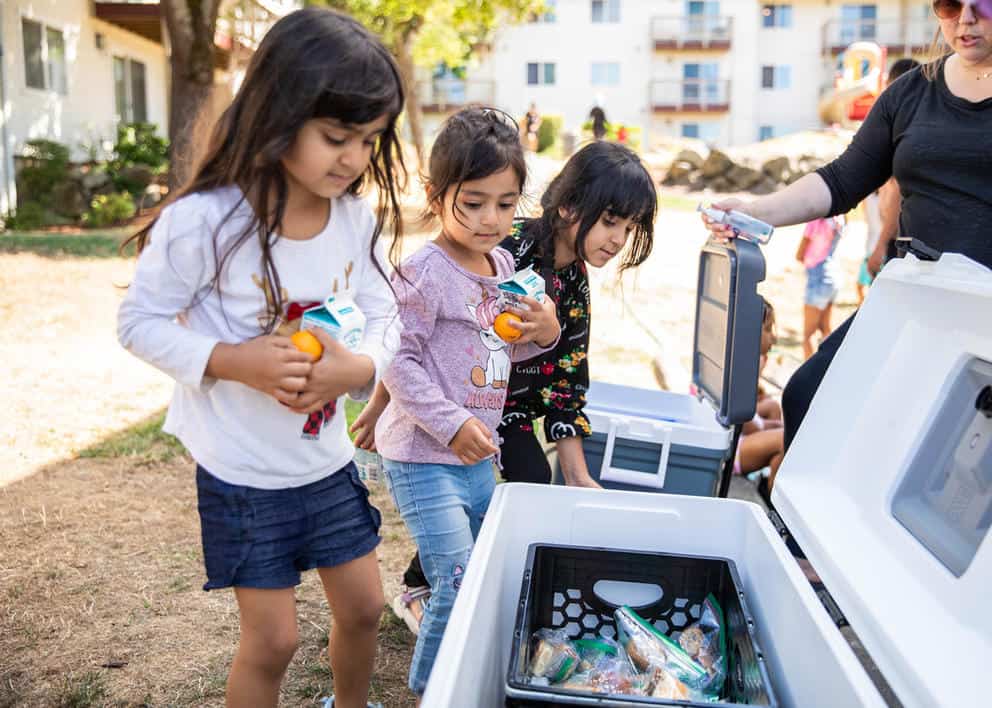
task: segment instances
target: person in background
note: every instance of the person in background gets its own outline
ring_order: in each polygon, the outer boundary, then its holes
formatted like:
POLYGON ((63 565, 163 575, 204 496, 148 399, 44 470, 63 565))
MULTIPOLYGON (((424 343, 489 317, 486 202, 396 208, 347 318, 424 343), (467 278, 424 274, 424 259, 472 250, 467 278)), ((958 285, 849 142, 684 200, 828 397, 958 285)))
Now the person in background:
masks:
POLYGON ((795 258, 805 266, 807 278, 804 301, 803 352, 807 360, 813 353, 812 337, 819 331, 822 340, 829 336, 832 330, 831 321, 832 307, 838 293, 838 275, 834 257, 836 247, 843 233, 845 222, 843 216, 815 219, 807 224, 795 258))
POLYGON ((537 152, 539 146, 538 131, 542 121, 535 102, 531 102, 523 122, 524 144, 526 148, 532 152, 537 152))
POLYGON ((589 116, 591 123, 591 127, 594 140, 603 140, 607 133, 607 120, 605 112, 598 104, 591 109, 589 116))

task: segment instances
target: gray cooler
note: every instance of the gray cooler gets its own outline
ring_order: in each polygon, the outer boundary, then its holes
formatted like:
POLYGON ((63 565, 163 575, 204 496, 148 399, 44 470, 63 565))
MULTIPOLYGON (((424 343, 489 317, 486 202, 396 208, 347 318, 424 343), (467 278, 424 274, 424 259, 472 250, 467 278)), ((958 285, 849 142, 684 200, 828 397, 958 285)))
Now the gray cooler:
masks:
MULTIPOLYGON (((739 426, 753 417, 756 403, 763 305, 756 288, 765 276, 765 262, 758 245, 737 238, 729 244, 706 243, 700 255, 693 356, 693 380, 698 396, 596 382, 591 383, 585 408, 594 433, 582 443, 591 476, 606 488, 706 496, 727 495, 739 426)), ((553 483, 564 484, 560 468, 556 464, 553 483)))

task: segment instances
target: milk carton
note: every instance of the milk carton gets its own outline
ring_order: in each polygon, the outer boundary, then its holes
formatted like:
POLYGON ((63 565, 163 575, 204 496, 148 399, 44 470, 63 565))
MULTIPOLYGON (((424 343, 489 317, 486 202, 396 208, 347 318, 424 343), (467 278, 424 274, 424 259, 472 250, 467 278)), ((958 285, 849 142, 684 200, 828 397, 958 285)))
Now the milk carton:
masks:
POLYGON ((531 297, 542 303, 545 291, 545 281, 539 274, 534 271, 532 265, 514 274, 511 278, 501 282, 498 286, 500 293, 500 304, 503 309, 510 307, 528 309, 520 301, 522 297, 531 297))
POLYGON ((366 319, 364 315, 350 298, 338 298, 330 295, 323 304, 305 310, 301 319, 301 330, 322 329, 351 350, 356 351, 361 343, 366 319))

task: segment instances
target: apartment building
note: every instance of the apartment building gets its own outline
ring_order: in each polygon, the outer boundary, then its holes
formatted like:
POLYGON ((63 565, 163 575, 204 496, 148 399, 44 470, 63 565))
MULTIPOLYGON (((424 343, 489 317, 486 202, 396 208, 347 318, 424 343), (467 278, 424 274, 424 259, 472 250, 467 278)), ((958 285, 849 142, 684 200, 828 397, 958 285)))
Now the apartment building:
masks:
POLYGON ((480 86, 478 100, 489 100, 519 116, 533 100, 541 111, 563 115, 566 129, 577 130, 595 104, 602 104, 610 120, 640 126, 648 142, 674 136, 699 138, 718 145, 742 144, 820 125, 817 102, 832 85, 838 55, 853 41, 875 41, 887 47, 889 60, 909 54, 925 55, 936 26, 927 4, 919 0, 879 0, 867 3, 838 0, 763 3, 752 0, 547 0, 546 12, 523 25, 508 27, 498 32, 488 51, 462 81, 464 87, 480 86))

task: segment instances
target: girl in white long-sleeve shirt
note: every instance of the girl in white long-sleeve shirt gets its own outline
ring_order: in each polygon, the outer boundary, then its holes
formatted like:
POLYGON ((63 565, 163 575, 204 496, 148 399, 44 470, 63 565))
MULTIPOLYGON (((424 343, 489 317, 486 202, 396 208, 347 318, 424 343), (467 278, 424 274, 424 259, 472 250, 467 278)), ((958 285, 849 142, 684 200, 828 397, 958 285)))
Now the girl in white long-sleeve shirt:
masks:
POLYGON ((141 253, 136 273, 119 313, 119 340, 129 351, 175 378, 177 383, 164 428, 179 437, 195 460, 207 590, 233 586, 241 615, 241 642, 228 679, 227 705, 275 706, 283 674, 296 649, 295 587, 303 570, 318 569, 334 619, 329 645, 338 708, 365 707, 374 658, 378 619, 384 603, 375 552, 380 519, 354 469, 341 396, 368 397, 399 343, 400 324, 379 238, 387 215, 399 230, 396 176, 403 171, 395 132, 404 97, 396 65, 377 39, 348 17, 312 7, 289 15, 276 23, 254 55, 240 91, 215 128, 207 154, 187 186, 136 239, 141 253), (361 345, 353 352, 318 329, 324 353, 316 360, 296 348, 288 337, 299 329, 301 313, 331 296, 351 298, 368 319, 361 345), (375 182, 380 201, 375 215, 359 196, 367 183, 375 182))

